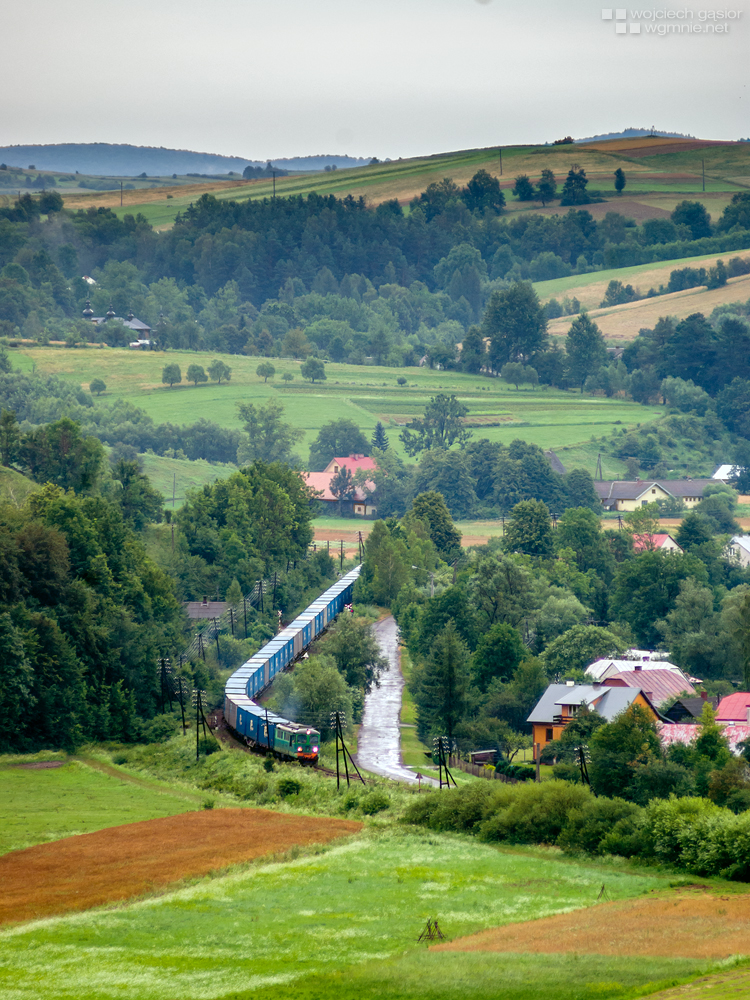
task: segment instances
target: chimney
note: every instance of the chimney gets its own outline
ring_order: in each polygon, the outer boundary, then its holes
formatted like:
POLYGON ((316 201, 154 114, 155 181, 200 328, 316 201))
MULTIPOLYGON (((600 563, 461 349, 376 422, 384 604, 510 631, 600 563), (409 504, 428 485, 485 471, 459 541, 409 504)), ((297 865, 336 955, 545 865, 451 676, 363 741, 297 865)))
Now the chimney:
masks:
POLYGON ((634 672, 638 672, 642 671, 643 668, 641 663, 637 663, 634 667, 634 672))
POLYGON ((204 595, 202 602, 202 606, 206 607, 207 605, 208 607, 208 599, 206 595, 204 595))
POLYGON ((701 691, 700 694, 701 699, 705 701, 707 700, 707 692, 705 691, 701 691))

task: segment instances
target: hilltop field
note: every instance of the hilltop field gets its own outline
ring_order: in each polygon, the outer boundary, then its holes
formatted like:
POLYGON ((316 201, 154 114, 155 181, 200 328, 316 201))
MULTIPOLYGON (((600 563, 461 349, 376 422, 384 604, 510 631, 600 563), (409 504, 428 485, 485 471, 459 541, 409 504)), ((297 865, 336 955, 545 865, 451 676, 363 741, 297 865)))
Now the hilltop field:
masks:
MULTIPOLYGON (((276 196, 316 193, 364 197, 373 205, 396 198, 403 206, 433 182, 450 176, 457 184, 465 184, 477 170, 484 169, 501 181, 511 211, 536 211, 549 214, 558 210, 555 205, 545 207, 516 202, 509 197, 516 175, 526 174, 536 182, 544 168, 563 178, 573 163, 585 169, 592 188, 600 189, 605 198, 616 200, 618 205, 608 203, 592 206, 592 214, 615 209, 638 220, 666 217, 685 196, 704 202, 713 217, 718 217, 734 193, 750 187, 750 143, 724 143, 656 137, 651 139, 641 137, 578 145, 500 147, 457 152, 375 164, 366 167, 276 178, 276 196), (613 187, 613 173, 619 166, 627 175, 626 191, 618 199, 613 187)), ((133 179, 138 188, 124 192, 120 207, 120 190, 93 194, 64 193, 66 208, 106 205, 120 214, 141 212, 156 228, 169 228, 177 214, 206 191, 220 199, 253 200, 272 196, 274 188, 272 179, 243 181, 179 178, 180 184, 161 177, 150 190, 143 180, 133 179)))

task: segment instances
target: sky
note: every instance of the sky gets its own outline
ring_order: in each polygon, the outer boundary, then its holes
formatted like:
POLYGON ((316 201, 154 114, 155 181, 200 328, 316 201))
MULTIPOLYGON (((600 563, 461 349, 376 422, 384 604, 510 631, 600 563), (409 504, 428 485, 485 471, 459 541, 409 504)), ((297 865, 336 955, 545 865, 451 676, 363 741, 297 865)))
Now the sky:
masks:
POLYGON ((603 19, 603 7, 587 0, 216 0, 128 0, 27 0, 9 6, 0 18, 2 101, 0 145, 66 142, 117 142, 220 153, 256 160, 313 154, 342 154, 397 158, 469 148, 551 141, 569 134, 577 138, 633 127, 651 127, 713 139, 749 137, 750 9, 710 6, 713 0, 624 9, 625 21, 603 19), (681 26, 683 33, 661 35, 649 31, 662 25, 681 26), (682 13, 681 20, 662 17, 668 11, 682 13), (713 20, 721 10, 736 16, 713 20), (714 25, 728 31, 708 33, 714 25))

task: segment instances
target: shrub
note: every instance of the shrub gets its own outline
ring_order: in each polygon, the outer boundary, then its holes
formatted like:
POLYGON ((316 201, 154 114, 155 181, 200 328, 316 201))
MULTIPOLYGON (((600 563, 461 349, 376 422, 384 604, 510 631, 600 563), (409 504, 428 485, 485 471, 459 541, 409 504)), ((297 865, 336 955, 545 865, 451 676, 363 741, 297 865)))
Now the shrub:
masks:
POLYGON ((475 832, 486 815, 486 811, 492 797, 493 785, 489 783, 481 783, 477 782, 452 791, 448 794, 431 792, 425 795, 419 795, 406 811, 405 821, 427 826, 435 830, 449 830, 461 832, 475 832))
POLYGON ((588 800, 581 808, 571 810, 568 814, 567 821, 557 841, 558 845, 568 852, 585 851, 592 853, 600 853, 602 842, 611 831, 614 825, 625 819, 632 819, 641 812, 637 806, 618 798, 610 799, 601 798, 588 800))
POLYGON ((265 771, 269 773, 274 771, 274 760, 270 757, 266 757, 263 762, 263 767, 265 771))
POLYGON ((479 836, 486 841, 508 841, 512 843, 555 843, 567 821, 568 814, 571 810, 584 805, 592 797, 588 787, 553 780, 540 784, 507 786, 495 792, 488 809, 489 816, 480 827, 479 836))
POLYGON ((298 794, 302 787, 302 782, 291 776, 282 776, 279 780, 276 787, 279 794, 284 798, 289 796, 298 794))
POLYGON ((199 754, 206 756, 208 756, 219 751, 221 747, 217 740, 213 736, 209 737, 205 737, 200 739, 198 744, 199 754))
POLYGON ((647 854, 647 839, 645 831, 645 813, 639 809, 630 816, 620 819, 605 836, 600 843, 600 853, 617 855, 625 857, 643 856, 647 854))
POLYGON ((380 789, 375 788, 371 791, 360 800, 359 806, 362 812, 367 815, 372 815, 390 808, 391 801, 388 795, 380 789))
POLYGON ((112 763, 116 765, 121 765, 125 764, 129 762, 129 758, 127 753, 119 752, 112 755, 112 763))
POLYGON ((207 810, 212 810, 215 805, 215 800, 212 798, 205 798, 202 803, 202 809, 207 810))

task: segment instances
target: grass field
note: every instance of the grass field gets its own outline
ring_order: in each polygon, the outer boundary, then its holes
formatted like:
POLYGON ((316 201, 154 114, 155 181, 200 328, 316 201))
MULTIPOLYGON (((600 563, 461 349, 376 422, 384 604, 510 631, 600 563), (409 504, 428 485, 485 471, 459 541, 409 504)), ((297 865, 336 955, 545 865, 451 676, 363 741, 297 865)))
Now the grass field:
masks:
POLYGON ((530 997, 627 997, 649 982, 669 983, 712 969, 706 961, 662 958, 633 963, 586 956, 531 960, 513 956, 445 956, 416 947, 416 940, 428 917, 437 917, 449 938, 490 927, 592 906, 604 881, 612 899, 624 900, 667 885, 668 878, 620 863, 602 864, 565 860, 558 853, 532 849, 497 849, 456 837, 435 837, 421 831, 375 828, 351 842, 281 863, 251 865, 173 892, 120 907, 36 922, 0 933, 0 988, 7 997, 89 998, 206 998, 259 996, 281 986, 298 998, 372 996, 415 997, 451 996, 530 997), (580 980, 561 991, 561 968, 580 970, 580 980), (517 992, 506 993, 508 977, 517 992), (463 982, 466 992, 450 992, 463 982))
MULTIPOLYGON (((327 381, 313 385, 299 379, 299 361, 275 358, 276 381, 265 383, 256 376, 257 359, 234 355, 222 357, 234 369, 229 384, 167 387, 161 385, 161 371, 167 360, 177 362, 184 372, 197 356, 189 352, 131 352, 111 348, 76 350, 40 347, 13 354, 14 362, 23 359, 41 373, 53 373, 86 386, 95 378, 103 378, 108 387, 95 406, 121 397, 145 409, 156 422, 191 423, 203 417, 229 428, 241 427, 236 406, 241 402, 263 403, 275 397, 285 406, 285 418, 298 429, 297 452, 305 462, 310 445, 324 423, 337 418, 352 418, 368 437, 381 420, 389 431, 391 448, 405 456, 398 437, 400 426, 422 412, 431 395, 440 392, 455 393, 469 409, 468 422, 477 436, 507 443, 518 437, 549 449, 583 445, 592 438, 608 434, 616 424, 627 426, 660 418, 659 409, 621 400, 600 398, 550 389, 514 390, 498 380, 456 372, 327 364, 327 381), (285 371, 296 375, 291 387, 282 385, 279 378, 285 371), (405 371, 408 385, 397 387, 396 378, 405 371)), ((191 470, 176 464, 163 466, 157 481, 162 492, 172 494, 172 475, 177 473, 177 495, 183 495, 188 476, 194 472, 199 482, 207 481, 220 466, 191 470)), ((164 460, 150 460, 150 474, 164 460)), ((590 463, 593 472, 596 455, 590 463)))
POLYGON ((67 759, 63 755, 41 754, 36 758, 0 757, 0 854, 115 825, 174 815, 198 808, 204 796, 195 790, 172 787, 155 779, 132 779, 113 768, 102 770, 100 765, 67 759), (41 766, 49 762, 61 765, 55 767, 41 766))

